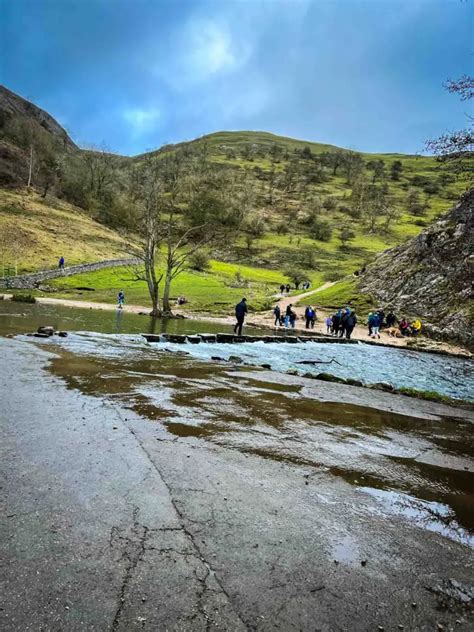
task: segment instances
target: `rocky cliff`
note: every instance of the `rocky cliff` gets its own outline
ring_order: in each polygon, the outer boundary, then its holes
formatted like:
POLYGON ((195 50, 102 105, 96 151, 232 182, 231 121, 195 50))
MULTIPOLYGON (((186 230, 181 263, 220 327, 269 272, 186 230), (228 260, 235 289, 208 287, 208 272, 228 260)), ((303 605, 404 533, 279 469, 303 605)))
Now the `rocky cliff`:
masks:
POLYGON ((45 111, 27 100, 9 90, 4 86, 0 85, 0 130, 12 117, 19 117, 33 121, 67 147, 72 149, 77 148, 75 144, 69 136, 64 128, 50 115, 45 111))
POLYGON ((380 254, 370 266, 360 275, 359 286, 361 290, 371 295, 385 306, 392 306, 400 316, 420 316, 425 324, 425 332, 437 338, 458 341, 472 348, 474 344, 473 333, 473 304, 474 222, 473 218, 474 200, 474 188, 463 195, 458 204, 416 237, 401 245, 380 254))
MULTIPOLYGON (((33 143, 37 150, 46 143, 52 145, 59 151, 76 151, 77 147, 65 131, 53 117, 37 106, 0 85, 0 187, 13 187, 24 186, 28 178, 29 148, 33 143), (34 138, 34 143, 30 140, 34 138)), ((38 165, 37 159, 34 166, 38 165)))

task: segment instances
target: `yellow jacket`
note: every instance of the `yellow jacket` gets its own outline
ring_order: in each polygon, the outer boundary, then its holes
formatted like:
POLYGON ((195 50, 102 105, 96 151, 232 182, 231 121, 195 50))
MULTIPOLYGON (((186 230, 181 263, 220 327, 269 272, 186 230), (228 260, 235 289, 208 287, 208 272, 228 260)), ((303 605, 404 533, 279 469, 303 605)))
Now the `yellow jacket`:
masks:
POLYGON ((418 319, 416 319, 412 324, 412 328, 418 331, 421 330, 422 326, 421 321, 418 319))

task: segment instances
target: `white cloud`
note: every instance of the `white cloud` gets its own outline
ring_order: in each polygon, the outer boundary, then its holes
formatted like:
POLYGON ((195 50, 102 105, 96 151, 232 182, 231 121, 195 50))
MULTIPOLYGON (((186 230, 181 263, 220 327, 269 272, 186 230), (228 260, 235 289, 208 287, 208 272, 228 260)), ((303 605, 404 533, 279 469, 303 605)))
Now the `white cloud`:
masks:
POLYGON ((122 116, 131 128, 133 136, 137 137, 149 132, 156 128, 157 123, 161 116, 160 110, 156 107, 152 107, 146 108, 128 108, 123 111, 122 116))

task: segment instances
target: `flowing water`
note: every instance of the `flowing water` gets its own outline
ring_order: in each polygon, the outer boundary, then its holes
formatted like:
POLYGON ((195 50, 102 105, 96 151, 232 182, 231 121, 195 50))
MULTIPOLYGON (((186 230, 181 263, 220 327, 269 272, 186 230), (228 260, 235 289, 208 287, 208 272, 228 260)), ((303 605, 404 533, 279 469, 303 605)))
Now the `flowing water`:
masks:
MULTIPOLYGON (((235 345, 202 343, 198 345, 149 344, 137 333, 144 331, 187 333, 223 331, 225 326, 184 320, 152 323, 148 317, 121 313, 0 303, 0 333, 21 334, 46 323, 73 332, 67 338, 23 339, 43 346, 57 353, 49 369, 80 392, 108 398, 135 412, 177 441, 187 437, 305 469, 306 477, 329 476, 373 499, 373 513, 398 517, 462 543, 474 547, 474 443, 470 419, 409 414, 418 405, 416 400, 406 400, 406 415, 371 407, 370 392, 360 388, 360 405, 329 402, 306 395, 300 383, 278 373, 292 368, 317 372, 325 371, 370 382, 382 381, 431 390, 473 400, 471 362, 461 359, 367 345, 287 344, 250 343, 235 345), (228 358, 232 353, 251 365, 269 364, 276 370, 270 374, 253 367, 213 361, 210 356, 228 358), (303 359, 336 360, 330 364, 311 367, 297 364, 303 359)), ((321 502, 333 502, 329 496, 321 502)))

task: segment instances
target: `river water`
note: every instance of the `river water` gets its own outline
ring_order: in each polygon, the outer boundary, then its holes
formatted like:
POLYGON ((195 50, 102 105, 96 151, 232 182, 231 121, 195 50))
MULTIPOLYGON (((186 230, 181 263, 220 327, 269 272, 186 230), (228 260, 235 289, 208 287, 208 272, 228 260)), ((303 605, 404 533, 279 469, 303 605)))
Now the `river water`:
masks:
MULTIPOLYGON (((356 345, 343 345, 314 343, 286 344, 251 343, 237 344, 178 344, 163 343, 148 345, 142 337, 134 334, 166 332, 184 334, 193 334, 201 332, 215 333, 230 330, 229 326, 210 322, 187 319, 159 320, 118 310, 114 312, 78 309, 59 306, 17 304, 3 301, 0 305, 0 334, 17 334, 35 330, 41 324, 49 324, 58 329, 81 332, 74 336, 70 336, 64 344, 67 348, 79 351, 86 349, 92 353, 96 347, 103 353, 118 357, 137 353, 142 354, 147 349, 186 352, 198 360, 212 363, 212 357, 219 357, 226 360, 231 356, 237 356, 244 362, 253 365, 269 364, 273 370, 283 372, 294 370, 315 375, 322 372, 328 372, 340 377, 360 380, 366 384, 381 382, 389 383, 398 388, 402 387, 426 391, 432 391, 455 398, 474 401, 474 365, 473 360, 408 350, 360 344, 356 345), (95 332, 91 337, 98 339, 95 333, 106 334, 97 347, 87 332, 95 332), (299 364, 307 360, 318 361, 315 365, 299 364)), ((262 334, 261 330, 246 328, 246 334, 262 334)))
MULTIPOLYGON (((409 414, 417 408, 417 400, 406 399, 406 412, 401 414, 371 407, 366 389, 360 389, 361 405, 323 401, 308 396, 301 385, 278 372, 294 369, 315 372, 324 370, 345 377, 361 379, 368 383, 384 381, 473 400, 471 361, 463 359, 368 345, 294 344, 148 344, 138 332, 162 331, 188 333, 225 331, 225 326, 201 321, 177 320, 164 323, 132 314, 0 302, 0 334, 15 334, 29 344, 38 344, 56 353, 49 369, 71 387, 89 395, 104 397, 139 414, 148 423, 154 423, 178 440, 190 438, 306 469, 308 477, 318 474, 335 477, 373 500, 373 512, 407 521, 466 545, 474 546, 474 445, 471 420, 409 414), (67 338, 33 339, 20 335, 46 324, 70 332, 67 338), (271 364, 273 377, 252 366, 212 360, 211 355, 226 359, 235 354, 250 365, 271 364), (298 364, 303 358, 334 363, 311 366, 298 364)), ((318 385, 324 391, 324 382, 306 381, 318 385)))

